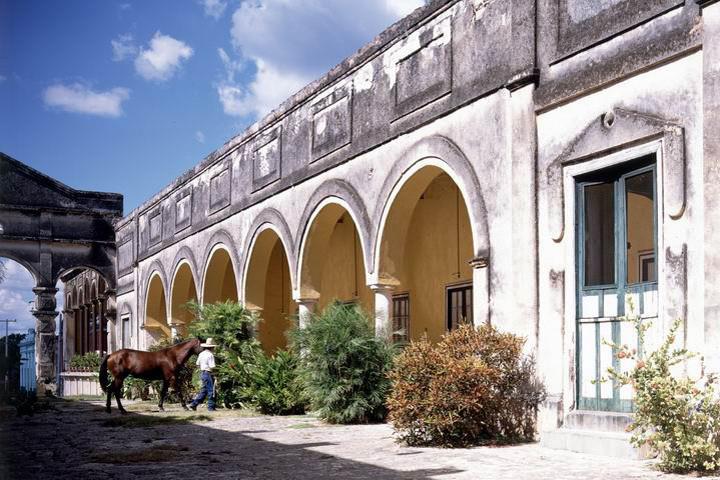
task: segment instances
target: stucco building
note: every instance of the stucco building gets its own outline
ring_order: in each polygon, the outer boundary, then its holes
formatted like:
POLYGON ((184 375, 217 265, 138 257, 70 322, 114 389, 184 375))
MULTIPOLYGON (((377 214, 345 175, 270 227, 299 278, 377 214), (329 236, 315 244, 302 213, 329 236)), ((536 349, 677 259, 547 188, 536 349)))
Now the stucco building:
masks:
POLYGON ((687 370, 719 371, 720 289, 714 275, 720 267, 720 135, 720 4, 710 1, 437 0, 411 14, 217 150, 115 224, 117 317, 108 324, 110 351, 127 345, 144 349, 160 338, 182 333, 191 318, 184 306, 189 301, 239 300, 260 313, 259 338, 269 352, 285 345, 284 333, 297 313, 300 322, 334 299, 358 303, 374 315, 377 335, 398 340, 428 337, 434 340, 461 322, 490 323, 526 337, 550 396, 540 414, 541 440, 547 445, 620 455, 631 454, 623 433, 632 392, 591 381, 617 361, 602 339, 636 343, 632 326, 618 318, 633 311, 653 321, 649 342, 657 342, 676 318, 684 320, 682 343, 702 355, 687 370))

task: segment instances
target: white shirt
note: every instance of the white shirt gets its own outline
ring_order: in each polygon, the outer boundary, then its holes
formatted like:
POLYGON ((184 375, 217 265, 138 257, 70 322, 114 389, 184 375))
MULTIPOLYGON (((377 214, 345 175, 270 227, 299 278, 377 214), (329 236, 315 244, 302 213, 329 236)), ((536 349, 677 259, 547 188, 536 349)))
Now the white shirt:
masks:
POLYGON ((215 362, 213 353, 209 350, 203 350, 198 356, 196 363, 202 371, 206 371, 210 372, 215 366, 215 362))

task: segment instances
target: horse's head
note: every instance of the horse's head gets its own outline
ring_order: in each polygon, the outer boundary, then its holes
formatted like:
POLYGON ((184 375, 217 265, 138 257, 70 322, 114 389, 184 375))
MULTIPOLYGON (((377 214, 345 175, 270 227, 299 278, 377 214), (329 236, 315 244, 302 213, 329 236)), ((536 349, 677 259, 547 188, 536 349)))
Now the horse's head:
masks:
POLYGON ((197 355, 201 352, 202 352, 203 348, 200 346, 202 342, 197 338, 195 338, 190 341, 191 345, 192 352, 197 355))

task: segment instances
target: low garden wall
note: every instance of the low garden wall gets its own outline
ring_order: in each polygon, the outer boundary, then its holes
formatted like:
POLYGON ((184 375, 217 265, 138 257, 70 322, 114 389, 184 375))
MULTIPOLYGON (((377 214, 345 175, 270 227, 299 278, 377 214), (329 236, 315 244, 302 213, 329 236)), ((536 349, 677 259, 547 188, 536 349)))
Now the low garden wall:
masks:
POLYGON ((98 379, 98 375, 96 372, 84 371, 67 371, 61 373, 62 383, 62 396, 103 396, 98 379))

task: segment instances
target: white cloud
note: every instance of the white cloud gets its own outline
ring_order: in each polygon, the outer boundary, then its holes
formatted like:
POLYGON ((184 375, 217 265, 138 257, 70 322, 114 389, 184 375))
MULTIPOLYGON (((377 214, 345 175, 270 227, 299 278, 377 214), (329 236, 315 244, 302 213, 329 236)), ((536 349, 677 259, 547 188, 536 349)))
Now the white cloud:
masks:
POLYGON ((194 53, 192 48, 184 42, 167 35, 163 35, 158 30, 150 41, 148 50, 141 48, 138 55, 135 60, 135 68, 138 74, 147 80, 166 81, 173 77, 180 68, 183 62, 188 60, 194 53))
MULTIPOLYGON (((18 263, 8 259, 3 259, 6 263, 7 271, 6 273, 7 277, 0 285, 0 318, 5 319, 15 319, 16 323, 9 324, 9 329, 10 333, 26 333, 28 328, 34 328, 35 324, 35 319, 30 312, 34 299, 34 295, 32 289, 35 285, 35 281, 29 272, 18 263)), ((0 323, 0 336, 4 336, 5 332, 5 325, 0 323)))
POLYGON ((54 107, 69 112, 109 117, 119 117, 123 114, 122 105, 129 98, 130 92, 127 88, 117 87, 107 91, 94 91, 90 87, 77 83, 69 85, 55 84, 50 86, 43 93, 43 99, 45 104, 50 107, 54 107))
POLYGON ((229 72, 233 70, 229 56, 223 50, 220 54, 226 73, 225 78, 215 86, 225 114, 240 116, 251 115, 262 116, 277 106, 294 93, 352 53, 398 19, 423 4, 423 0, 367 0, 363 2, 352 0, 338 0, 331 2, 316 0, 297 2, 290 0, 256 0, 244 2, 233 12, 231 34, 233 44, 244 61, 254 63, 256 70, 255 78, 247 85, 243 85, 230 78, 229 72))
POLYGON ((133 36, 129 33, 118 36, 118 38, 111 41, 113 52, 113 56, 112 60, 117 62, 122 61, 129 57, 135 56, 138 52, 138 47, 134 43, 133 36))
POLYGON ((223 0, 199 0, 199 3, 203 5, 205 15, 213 17, 217 20, 222 16, 227 6, 227 2, 223 0))
POLYGON ((205 143, 205 136, 203 132, 198 130, 198 131, 195 132, 195 136, 196 140, 200 143, 205 143))

